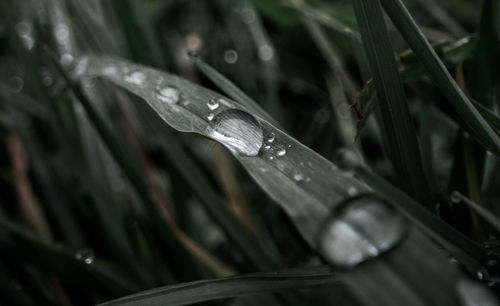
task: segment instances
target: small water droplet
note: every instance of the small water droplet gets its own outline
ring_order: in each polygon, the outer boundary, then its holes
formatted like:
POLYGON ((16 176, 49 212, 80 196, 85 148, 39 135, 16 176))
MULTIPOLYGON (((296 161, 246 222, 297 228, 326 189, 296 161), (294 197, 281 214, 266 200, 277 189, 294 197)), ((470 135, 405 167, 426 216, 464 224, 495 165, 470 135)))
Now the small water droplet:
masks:
POLYGON ((10 88, 14 93, 18 93, 19 92, 23 89, 24 83, 24 82, 22 78, 18 76, 15 76, 10 78, 8 83, 10 88))
POLYGON ((286 146, 289 148, 291 148, 293 146, 290 144, 286 146))
POLYGON ((277 148, 277 153, 275 153, 279 156, 283 156, 286 155, 286 149, 282 146, 278 145, 277 148))
POLYGON ((139 71, 135 71, 125 76, 124 79, 126 82, 141 86, 145 83, 146 79, 146 75, 143 73, 139 71))
POLYGON ((80 75, 84 73, 87 69, 89 64, 89 58, 85 56, 78 59, 75 69, 75 73, 76 75, 80 75))
POLYGON ((214 113, 210 113, 207 117, 207 118, 209 121, 213 120, 214 116, 215 116, 214 113))
POLYGON ((453 203, 460 203, 461 201, 460 193, 456 190, 452 192, 450 196, 450 201, 453 203))
POLYGON ((162 85, 158 85, 155 90, 156 97, 160 100, 169 104, 177 104, 182 98, 182 96, 180 91, 177 87, 167 85, 167 86, 162 85))
POLYGON ((95 258, 94 251, 91 249, 83 249, 75 254, 75 258, 84 262, 87 264, 91 264, 94 260, 95 258))
POLYGON ((54 31, 56 39, 57 39, 58 43, 62 44, 66 44, 69 38, 69 29, 67 25, 60 23, 61 24, 57 24, 54 31))
POLYGON ((319 250, 325 259, 332 264, 347 268, 353 267, 370 258, 377 256, 381 253, 388 251, 398 243, 407 231, 407 223, 404 218, 379 199, 372 196, 363 196, 365 197, 352 198, 348 200, 335 209, 317 235, 317 242, 319 250))
POLYGON ((236 109, 231 109, 220 112, 216 115, 211 122, 207 131, 208 136, 221 143, 233 152, 237 153, 244 156, 256 156, 263 144, 263 132, 262 127, 255 117, 244 111, 236 109))
POLYGON ((310 177, 306 177, 305 181, 306 179, 306 182, 310 182, 311 180, 311 178, 310 177))
POLYGON ((259 58, 263 61, 270 61, 274 56, 274 49, 269 45, 263 45, 259 47, 258 52, 259 58))
POLYGON ((293 177, 295 181, 299 182, 304 180, 304 176, 300 173, 295 173, 293 177))
POLYGON ((224 52, 224 58, 225 62, 229 64, 233 64, 237 62, 238 58, 238 54, 235 50, 231 49, 229 49, 224 52))
POLYGON ((499 306, 495 298, 488 289, 478 282, 467 279, 461 279, 457 285, 457 292, 463 306, 499 306))
POLYGON ((270 156, 269 158, 270 160, 274 160, 274 156, 270 156))
POLYGON ((213 98, 211 98, 207 103, 207 107, 211 110, 213 111, 214 110, 218 108, 219 107, 219 103, 217 99, 213 98))
POLYGON ((74 61, 74 57, 69 53, 65 53, 61 56, 60 61, 60 63, 64 66, 68 66, 74 61))
POLYGON ((268 150, 272 147, 270 145, 266 144, 265 146, 264 144, 264 149, 267 150, 268 150))
POLYGON ((350 196, 354 196, 356 195, 358 191, 356 187, 352 186, 348 188, 347 192, 350 196))
POLYGON ((105 66, 102 71, 104 75, 110 76, 114 76, 118 74, 118 69, 117 67, 113 65, 108 65, 110 66, 105 66))
POLYGON ((275 139, 275 135, 274 133, 270 133, 267 138, 266 141, 266 142, 271 143, 273 143, 275 139))

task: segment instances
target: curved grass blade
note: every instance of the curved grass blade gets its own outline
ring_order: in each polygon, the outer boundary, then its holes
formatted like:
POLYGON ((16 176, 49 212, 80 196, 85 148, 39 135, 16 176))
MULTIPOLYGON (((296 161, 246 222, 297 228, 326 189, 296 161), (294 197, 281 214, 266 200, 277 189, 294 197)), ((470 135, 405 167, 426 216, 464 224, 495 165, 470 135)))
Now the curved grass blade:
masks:
MULTIPOLYGON (((477 245, 420 206, 408 196, 372 174, 361 172, 357 173, 368 185, 354 178, 351 173, 340 170, 333 164, 301 144, 291 137, 259 117, 255 117, 266 136, 273 135, 273 140, 268 151, 264 143, 257 156, 243 156, 234 154, 255 180, 287 213, 294 222, 305 239, 312 245, 317 231, 328 212, 342 201, 357 194, 370 192, 372 189, 392 203, 401 205, 400 209, 405 209, 409 218, 426 232, 444 245, 452 254, 464 254, 476 261, 484 262, 486 256, 477 245)), ((88 69, 78 77, 98 76, 105 77, 143 98, 164 121, 179 131, 191 132, 206 136, 209 123, 207 116, 211 111, 207 105, 211 98, 224 99, 220 95, 178 77, 150 68, 133 64, 127 61, 107 58, 86 58, 88 69), (156 96, 158 80, 162 86, 173 86, 182 92, 182 100, 177 104, 166 103, 156 96), (129 82, 127 77, 137 72, 144 74, 144 82, 139 84, 129 82), (113 67, 114 74, 107 73, 113 67)), ((240 105, 230 100, 223 100, 219 107, 218 112, 230 109, 245 109, 240 105)))
POLYGON ((146 291, 101 304, 98 306, 105 306, 124 305, 133 306, 137 305, 146 306, 152 306, 167 305, 172 306, 198 303, 211 300, 227 298, 286 289, 315 287, 323 285, 329 285, 338 282, 336 275, 327 267, 317 267, 313 268, 296 269, 265 273, 257 273, 207 280, 197 281, 169 286, 146 291))
MULTIPOLYGON (((261 187, 290 215, 303 235, 311 244, 322 219, 326 216, 329 209, 348 197, 360 192, 365 192, 369 190, 365 185, 341 171, 334 165, 298 142, 262 118, 255 117, 266 138, 273 134, 273 143, 262 144, 258 156, 244 156, 234 154, 261 187)), ((157 70, 117 59, 88 57, 81 60, 87 67, 78 77, 103 76, 146 100, 159 116, 171 126, 179 131, 196 133, 207 137, 210 124, 209 117, 231 109, 251 110, 216 93, 193 84, 186 80, 157 70), (178 103, 165 102, 165 97, 160 95, 164 88, 177 93, 178 103), (208 104, 214 99, 219 102, 216 110, 211 110, 208 104)))
POLYGON ((459 192, 458 191, 454 191, 451 196, 453 198, 457 198, 458 200, 463 202, 473 210, 482 218, 488 223, 495 232, 496 236, 500 234, 500 220, 494 215, 489 211, 473 201, 463 195, 459 192))
POLYGON ((497 155, 500 155, 500 139, 484 119, 469 99, 461 90, 455 82, 438 56, 420 30, 401 0, 381 0, 382 5, 396 27, 414 52, 426 68, 436 85, 448 99, 448 102, 461 118, 470 132, 477 138, 480 143, 497 155))
POLYGON ((381 124, 386 137, 388 154, 391 159, 399 183, 406 192, 423 204, 429 207, 433 206, 433 199, 423 169, 417 137, 407 103, 402 83, 397 69, 380 4, 376 1, 357 0, 353 3, 360 30, 373 77, 373 82, 377 90, 377 95, 381 118, 381 124))

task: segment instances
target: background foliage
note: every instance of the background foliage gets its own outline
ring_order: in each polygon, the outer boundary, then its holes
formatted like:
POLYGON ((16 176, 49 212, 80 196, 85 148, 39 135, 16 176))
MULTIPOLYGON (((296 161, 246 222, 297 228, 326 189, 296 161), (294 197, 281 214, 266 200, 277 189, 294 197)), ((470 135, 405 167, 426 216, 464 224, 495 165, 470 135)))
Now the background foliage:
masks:
POLYGON ((193 303, 242 305, 260 303, 267 305, 477 305, 495 305, 495 298, 485 288, 498 289, 500 213, 498 85, 498 54, 500 50, 500 1, 440 0, 267 1, 263 0, 147 1, 121 0, 26 0, 0 3, 0 304, 5 305, 85 305, 101 303, 149 289, 162 287, 109 303, 113 305, 177 305, 193 303), (395 249, 350 271, 326 265, 315 238, 331 211, 351 197, 370 192, 389 203, 410 222, 407 236, 395 249), (235 107, 257 119, 266 143, 255 158, 232 153, 209 137, 210 116, 235 107), (160 95, 165 85, 175 89, 173 104, 160 95))

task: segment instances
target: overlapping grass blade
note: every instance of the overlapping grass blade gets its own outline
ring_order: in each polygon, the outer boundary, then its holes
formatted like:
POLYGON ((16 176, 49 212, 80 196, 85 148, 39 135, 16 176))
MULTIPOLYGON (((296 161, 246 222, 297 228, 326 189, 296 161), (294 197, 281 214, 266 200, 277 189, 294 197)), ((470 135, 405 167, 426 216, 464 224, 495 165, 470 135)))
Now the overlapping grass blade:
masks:
POLYGON ((385 134, 386 147, 394 168, 397 179, 403 190, 428 207, 433 206, 433 199, 423 169, 418 142, 410 114, 401 80, 399 76, 380 5, 378 1, 355 0, 354 5, 355 11, 359 25, 361 35, 369 61, 374 84, 377 90, 377 95, 381 118, 380 122, 385 134))
POLYGON ((476 203, 463 195, 459 192, 458 191, 454 191, 451 196, 453 198, 457 198, 457 200, 461 201, 466 204, 491 226, 496 235, 500 235, 500 220, 494 215, 489 211, 477 203, 476 203))
POLYGON ((500 139, 484 119, 469 99, 461 90, 450 75, 446 68, 420 30, 401 0, 381 0, 382 5, 396 27, 413 51, 422 62, 431 76, 436 85, 443 93, 452 107, 458 114, 466 125, 467 130, 477 138, 480 143, 497 155, 500 155, 500 139))
POLYGON ((171 306, 198 303, 211 300, 220 299, 280 290, 314 287, 325 285, 330 285, 338 282, 336 275, 327 267, 318 267, 316 268, 306 268, 264 273, 256 273, 216 279, 197 281, 169 286, 146 291, 101 304, 99 306, 129 305, 130 306, 152 306, 167 305, 171 306))

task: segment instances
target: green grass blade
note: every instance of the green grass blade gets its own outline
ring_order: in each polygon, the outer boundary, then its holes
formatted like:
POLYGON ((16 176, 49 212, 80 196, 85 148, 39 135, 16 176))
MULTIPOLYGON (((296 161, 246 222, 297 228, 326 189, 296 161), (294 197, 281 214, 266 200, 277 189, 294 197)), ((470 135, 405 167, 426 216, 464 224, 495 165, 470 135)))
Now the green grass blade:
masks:
POLYGON ((386 135, 387 149, 393 165, 397 179, 402 188, 417 200, 429 207, 433 206, 433 199, 424 173, 416 134, 409 111, 402 83, 399 75, 379 2, 375 1, 355 0, 354 6, 363 42, 369 61, 374 83, 377 90, 378 103, 381 115, 381 124, 386 135))
POLYGON ((101 304, 99 306, 127 305, 132 306, 138 305, 145 306, 152 306, 167 305, 172 306, 198 303, 206 301, 274 291, 288 289, 293 289, 313 287, 324 285, 330 285, 338 282, 338 278, 326 267, 319 267, 317 268, 307 268, 265 273, 257 273, 207 280, 196 281, 187 283, 178 284, 150 290, 101 304))
MULTIPOLYGON (((341 171, 334 165, 298 142, 290 136, 255 114, 266 136, 274 134, 273 148, 268 151, 263 149, 257 157, 246 157, 234 154, 255 180, 292 218, 307 241, 312 243, 319 225, 319 221, 325 217, 330 208, 356 193, 369 191, 365 185, 341 171), (283 156, 277 155, 278 149, 283 152, 283 156)), ((195 133, 206 136, 210 120, 207 118, 212 111, 206 106, 211 99, 223 99, 217 109, 218 112, 229 109, 241 109, 252 112, 237 103, 208 90, 193 84, 186 80, 148 67, 137 65, 121 60, 106 58, 88 58, 88 68, 82 76, 103 76, 144 99, 162 119, 178 131, 195 133), (183 101, 178 104, 166 103, 158 98, 156 84, 163 81, 162 86, 173 86, 182 92, 183 101), (127 81, 133 73, 141 73, 145 81, 136 83, 127 81), (114 74, 104 73, 114 66, 114 74)))
POLYGON ((500 220, 494 215, 489 211, 473 201, 463 195, 459 192, 458 191, 454 191, 451 196, 453 200, 453 198, 455 198, 464 203, 477 213, 477 214, 489 224, 494 231, 496 235, 500 235, 500 220))
POLYGON ((446 68, 420 30, 401 0, 381 0, 382 5, 396 27, 414 52, 426 68, 436 85, 443 93, 452 107, 458 114, 466 125, 467 129, 487 148, 497 155, 500 155, 500 139, 494 132, 468 98, 461 90, 448 72, 446 68))

